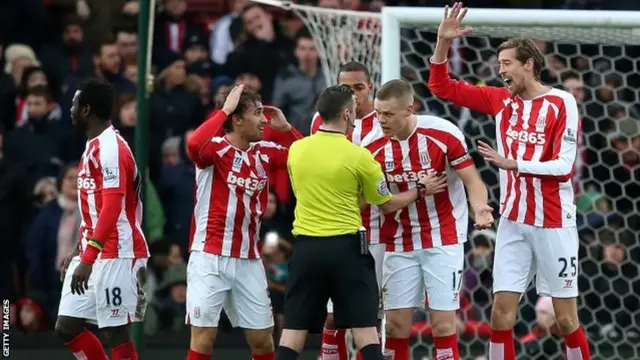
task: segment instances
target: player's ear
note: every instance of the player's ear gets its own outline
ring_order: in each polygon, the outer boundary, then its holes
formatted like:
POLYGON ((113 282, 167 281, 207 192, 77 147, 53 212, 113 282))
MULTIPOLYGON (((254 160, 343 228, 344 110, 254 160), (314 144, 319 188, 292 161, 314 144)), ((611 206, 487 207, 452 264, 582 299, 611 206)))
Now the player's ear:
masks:
POLYGON ((414 113, 415 109, 414 103, 412 98, 410 102, 407 106, 406 109, 409 114, 410 115, 414 113))
POLYGON ((91 110, 89 105, 88 104, 83 107, 82 107, 80 112, 82 116, 82 117, 87 118, 90 114, 91 110))
POLYGON ((525 63, 524 65, 527 70, 533 70, 534 66, 534 62, 533 58, 528 58, 525 63))

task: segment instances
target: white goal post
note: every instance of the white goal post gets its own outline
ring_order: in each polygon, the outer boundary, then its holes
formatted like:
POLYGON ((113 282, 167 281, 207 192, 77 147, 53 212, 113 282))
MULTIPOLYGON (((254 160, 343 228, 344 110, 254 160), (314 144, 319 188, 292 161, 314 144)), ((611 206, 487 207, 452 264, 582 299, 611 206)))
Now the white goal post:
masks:
MULTIPOLYGON (((503 36, 509 36, 508 28, 518 28, 517 33, 521 36, 527 36, 543 40, 560 40, 552 35, 549 29, 556 28, 575 29, 580 31, 569 33, 566 37, 572 41, 587 43, 605 41, 610 44, 640 44, 640 12, 624 11, 557 10, 509 9, 470 9, 462 23, 466 26, 470 26, 482 33, 503 36)), ((401 60, 400 51, 401 27, 437 27, 444 14, 443 8, 413 7, 383 7, 382 12, 381 55, 381 72, 382 82, 400 78, 401 60)))

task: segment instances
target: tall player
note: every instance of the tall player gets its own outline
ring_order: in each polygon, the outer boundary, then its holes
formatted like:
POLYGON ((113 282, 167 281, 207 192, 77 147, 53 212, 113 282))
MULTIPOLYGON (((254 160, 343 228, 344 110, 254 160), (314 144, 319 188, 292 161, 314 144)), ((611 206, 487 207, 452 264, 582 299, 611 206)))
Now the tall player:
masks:
POLYGON ((89 80, 80 87, 73 99, 71 113, 74 126, 87 136, 88 140, 79 165, 77 182, 79 206, 81 214, 80 239, 77 250, 65 261, 62 274, 64 281, 55 330, 78 360, 107 360, 103 346, 95 335, 85 328, 87 322, 97 324, 108 340, 113 360, 139 359, 135 348, 129 337, 129 323, 143 320, 146 304, 144 288, 147 260, 149 254, 145 238, 141 229, 142 207, 140 196, 141 178, 131 151, 128 145, 112 126, 110 118, 115 94, 109 84, 96 80, 89 80))
POLYGON ((576 305, 579 243, 576 226, 576 208, 573 202, 574 192, 571 181, 577 151, 576 142, 580 127, 577 103, 570 93, 540 84, 540 73, 544 63, 543 55, 531 39, 509 40, 500 45, 497 51, 500 75, 506 84, 506 88, 473 86, 450 78, 447 71, 447 58, 451 40, 469 33, 471 28, 460 29, 460 24, 467 11, 457 2, 450 11, 445 7, 445 14, 438 31, 438 41, 431 63, 429 87, 435 95, 454 103, 495 117, 497 152, 485 143, 479 142, 479 153, 500 169, 500 208, 501 218, 497 233, 493 277, 494 300, 491 319, 493 331, 491 336, 490 351, 492 360, 515 360, 512 328, 515 324, 519 299, 535 273, 538 294, 553 297, 554 310, 560 330, 564 334, 568 360, 590 359, 588 340, 579 324, 576 305))
POLYGON ((415 187, 419 179, 426 176, 439 177, 440 191, 428 193, 406 208, 384 216, 380 232, 382 240, 386 245, 383 269, 383 301, 386 318, 386 349, 393 354, 393 360, 409 360, 409 340, 414 309, 424 305, 424 294, 427 293, 435 348, 434 358, 440 360, 459 360, 456 330, 456 312, 459 308, 459 294, 462 282, 464 255, 464 243, 467 239, 468 207, 465 186, 469 195, 469 202, 475 214, 475 227, 480 229, 489 228, 493 225, 492 209, 487 205, 488 197, 486 186, 480 178, 468 152, 463 134, 454 124, 436 116, 418 116, 414 114, 414 97, 411 85, 401 80, 393 80, 384 84, 376 93, 375 106, 381 131, 374 131, 363 139, 362 145, 370 150, 385 172, 389 188, 392 193, 400 193, 415 187))
MULTIPOLYGON (((340 68, 337 79, 338 84, 350 87, 356 95, 356 117, 352 131, 346 137, 355 144, 360 145, 362 139, 368 135, 378 124, 373 105, 373 85, 370 73, 365 65, 358 62, 353 61, 347 63, 340 68)), ((348 353, 344 329, 336 330, 333 319, 333 305, 330 299, 327 308, 327 316, 323 332, 321 352, 323 360, 330 360, 334 359, 343 360, 348 360, 348 353)), ((384 255, 384 245, 380 245, 379 230, 380 213, 376 206, 367 205, 362 212, 363 224, 366 230, 371 253, 374 258, 379 287, 382 277, 382 262, 384 255)), ((311 134, 315 134, 322 125, 322 119, 317 112, 313 119, 311 127, 311 134)))
POLYGON ((195 130, 187 144, 188 155, 196 166, 196 200, 189 261, 187 271, 187 324, 191 325, 191 341, 187 360, 210 360, 221 312, 224 308, 233 326, 243 328, 254 360, 274 360, 274 348, 272 337, 273 318, 265 271, 257 247, 262 216, 267 207, 269 179, 273 172, 286 167, 288 149, 263 139, 265 125, 284 132, 292 141, 303 137, 286 120, 281 111, 274 107, 263 106, 259 95, 239 84, 222 98, 219 106, 222 110, 195 130), (221 127, 225 129, 226 136, 215 136, 221 127), (265 111, 271 115, 271 123, 266 122, 265 111))

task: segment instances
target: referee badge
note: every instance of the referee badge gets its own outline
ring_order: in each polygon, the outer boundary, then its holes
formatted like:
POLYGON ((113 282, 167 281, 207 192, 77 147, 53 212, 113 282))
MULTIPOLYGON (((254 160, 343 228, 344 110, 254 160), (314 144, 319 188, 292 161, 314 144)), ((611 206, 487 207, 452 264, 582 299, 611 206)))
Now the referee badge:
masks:
POLYGON ((389 191, 386 180, 383 178, 380 180, 379 180, 377 189, 379 194, 382 196, 385 196, 389 195, 389 191))

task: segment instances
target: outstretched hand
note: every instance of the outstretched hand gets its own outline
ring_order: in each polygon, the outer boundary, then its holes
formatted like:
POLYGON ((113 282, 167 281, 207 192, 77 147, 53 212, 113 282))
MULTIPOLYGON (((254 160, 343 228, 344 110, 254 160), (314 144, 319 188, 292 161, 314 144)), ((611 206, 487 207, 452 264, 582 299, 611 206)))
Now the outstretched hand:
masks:
POLYGON ((499 168, 505 170, 517 170, 518 166, 516 160, 508 159, 501 155, 489 145, 482 141, 478 141, 478 152, 483 156, 484 160, 489 162, 493 164, 499 168))
POLYGON ((492 227, 494 223, 493 212, 493 208, 485 204, 480 205, 473 206, 474 213, 474 217, 475 221, 474 224, 474 228, 478 230, 488 229, 492 227))
POLYGON ((451 9, 449 11, 449 6, 445 6, 444 11, 444 16, 438 28, 438 38, 449 41, 459 37, 461 37, 469 33, 473 30, 471 27, 460 28, 461 23, 467 13, 468 8, 462 8, 463 4, 460 2, 455 2, 451 9))

